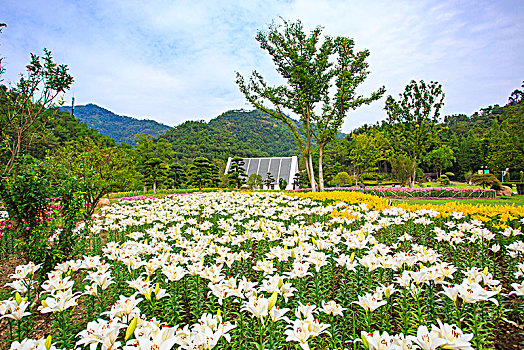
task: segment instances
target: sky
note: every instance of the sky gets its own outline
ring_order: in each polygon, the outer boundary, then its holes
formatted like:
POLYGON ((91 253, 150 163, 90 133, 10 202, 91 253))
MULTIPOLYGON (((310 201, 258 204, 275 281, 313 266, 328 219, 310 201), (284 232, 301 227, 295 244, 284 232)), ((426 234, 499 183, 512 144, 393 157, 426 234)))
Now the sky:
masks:
POLYGON ((235 83, 235 73, 239 72, 246 77, 255 69, 272 85, 284 83, 275 71, 269 55, 260 48, 255 38, 258 31, 266 31, 271 23, 282 18, 292 21, 301 20, 307 32, 322 25, 324 35, 353 37, 357 50, 369 49, 371 54, 368 59, 371 73, 357 91, 361 95, 369 94, 383 85, 387 88, 386 95, 378 101, 348 113, 341 131, 347 132, 366 123, 372 124, 387 117, 383 106, 387 95, 397 97, 411 80, 439 81, 446 95, 442 115, 463 113, 470 115, 481 108, 495 104, 504 105, 512 91, 521 87, 524 76, 524 0, 490 0, 395 1, 383 0, 363 1, 351 0, 244 0, 99 1, 63 0, 0 0, 0 22, 8 24, 0 36, 0 56, 6 69, 3 83, 15 83, 29 61, 30 53, 42 53, 43 47, 51 50, 56 62, 67 64, 75 80, 71 89, 64 97, 67 106, 74 95, 76 105, 94 103, 118 114, 143 119, 152 119, 174 127, 186 120, 209 120, 230 109, 251 109, 235 83))

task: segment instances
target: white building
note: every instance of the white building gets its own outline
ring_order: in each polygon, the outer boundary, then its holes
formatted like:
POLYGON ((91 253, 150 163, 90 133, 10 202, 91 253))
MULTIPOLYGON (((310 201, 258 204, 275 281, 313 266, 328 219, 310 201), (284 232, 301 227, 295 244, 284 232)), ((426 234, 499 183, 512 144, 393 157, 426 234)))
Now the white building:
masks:
MULTIPOLYGON (((243 166, 246 172, 248 179, 251 174, 259 174, 264 179, 266 179, 267 173, 270 173, 275 180, 275 189, 279 189, 278 183, 280 178, 286 179, 287 183, 286 190, 293 190, 293 183, 295 176, 298 172, 298 160, 296 155, 291 157, 278 157, 256 158, 243 158, 245 165, 243 166)), ((225 170, 226 175, 229 171, 233 157, 229 157, 225 170)))

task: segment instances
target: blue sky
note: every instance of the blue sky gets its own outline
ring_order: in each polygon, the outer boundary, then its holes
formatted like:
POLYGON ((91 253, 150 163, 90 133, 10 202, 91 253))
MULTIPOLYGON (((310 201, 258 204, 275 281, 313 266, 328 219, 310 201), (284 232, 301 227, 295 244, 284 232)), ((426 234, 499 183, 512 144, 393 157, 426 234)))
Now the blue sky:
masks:
MULTIPOLYGON (((307 0, 285 1, 208 1, 204 0, 142 1, 3 0, 0 21, 8 25, 0 36, 0 56, 6 57, 4 82, 15 82, 29 60, 29 52, 40 53, 44 47, 52 51, 57 62, 66 63, 75 79, 72 89, 64 98, 69 105, 73 94, 77 104, 95 103, 121 115, 152 119, 173 126, 189 119, 210 119, 230 109, 249 108, 235 83, 235 70, 247 77, 255 68, 272 84, 281 83, 269 56, 260 49, 255 39, 258 30, 265 30, 272 21, 280 16, 290 20, 300 19, 308 30, 321 24, 326 34, 353 37, 358 49, 370 49, 370 75, 358 92, 364 95, 385 84, 388 93, 396 97, 411 79, 440 82, 446 94, 444 114, 465 113, 470 114, 488 105, 505 104, 510 93, 521 85, 524 78, 524 1, 391 1, 383 0, 365 1, 307 0)), ((372 123, 385 118, 384 98, 373 104, 350 112, 342 129, 346 132, 365 123, 372 123)))

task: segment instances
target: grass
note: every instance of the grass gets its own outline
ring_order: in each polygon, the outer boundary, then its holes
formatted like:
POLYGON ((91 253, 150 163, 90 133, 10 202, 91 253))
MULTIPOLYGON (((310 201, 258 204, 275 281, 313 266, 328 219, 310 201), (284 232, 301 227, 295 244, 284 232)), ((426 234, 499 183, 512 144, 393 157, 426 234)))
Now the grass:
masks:
POLYGON ((455 202, 463 204, 482 205, 489 205, 493 206, 502 205, 507 205, 524 206, 524 195, 514 195, 510 197, 498 197, 494 199, 479 198, 463 199, 433 199, 411 198, 394 199, 390 199, 393 205, 400 203, 404 203, 420 205, 427 204, 441 205, 445 205, 451 202, 455 202))

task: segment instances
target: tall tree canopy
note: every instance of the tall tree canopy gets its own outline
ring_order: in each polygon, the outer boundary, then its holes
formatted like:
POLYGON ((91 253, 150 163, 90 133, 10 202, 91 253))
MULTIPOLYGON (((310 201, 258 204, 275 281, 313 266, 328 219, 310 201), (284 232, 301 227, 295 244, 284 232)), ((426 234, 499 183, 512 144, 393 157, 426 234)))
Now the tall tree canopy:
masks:
POLYGON ((249 103, 258 109, 267 113, 272 117, 285 123, 294 135, 295 141, 303 156, 307 172, 313 191, 317 191, 312 153, 312 142, 315 138, 321 146, 319 161, 319 167, 321 190, 323 186, 322 159, 322 148, 338 133, 348 109, 353 109, 377 99, 385 92, 383 87, 366 98, 356 95, 355 88, 366 78, 368 65, 365 61, 370 51, 353 52, 354 40, 344 37, 321 36, 323 28, 319 27, 312 30, 309 35, 305 33, 301 22, 290 23, 284 20, 282 24, 272 24, 267 32, 259 31, 256 38, 263 50, 267 51, 272 58, 277 71, 286 82, 283 86, 269 86, 259 72, 254 71, 247 83, 241 74, 237 72, 237 84, 249 103), (299 117, 299 125, 287 114, 292 113, 299 117))
POLYGON ((388 122, 387 135, 391 142, 394 150, 397 155, 403 155, 409 157, 411 164, 410 186, 413 187, 415 182, 417 166, 432 144, 432 141, 435 137, 435 126, 439 117, 445 95, 442 90, 442 86, 436 82, 431 82, 427 84, 422 80, 419 82, 412 80, 405 88, 404 92, 400 94, 399 101, 395 100, 391 95, 387 97, 385 109, 388 115, 387 124, 388 122))

